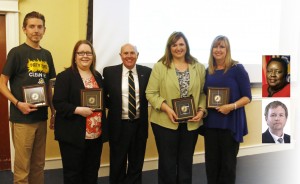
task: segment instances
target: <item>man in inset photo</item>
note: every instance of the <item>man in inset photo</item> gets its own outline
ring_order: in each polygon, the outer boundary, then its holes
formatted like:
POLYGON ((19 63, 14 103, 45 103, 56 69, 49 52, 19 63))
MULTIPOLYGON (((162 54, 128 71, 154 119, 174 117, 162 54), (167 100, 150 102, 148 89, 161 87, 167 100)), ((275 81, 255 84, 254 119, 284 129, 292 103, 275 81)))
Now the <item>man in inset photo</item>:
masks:
POLYGON ((268 104, 265 108, 265 113, 264 111, 265 119, 265 120, 268 126, 268 129, 263 133, 262 134, 262 143, 275 143, 277 144, 290 143, 290 135, 284 133, 284 128, 286 124, 288 116, 288 110, 285 104, 279 101, 273 101, 268 104))

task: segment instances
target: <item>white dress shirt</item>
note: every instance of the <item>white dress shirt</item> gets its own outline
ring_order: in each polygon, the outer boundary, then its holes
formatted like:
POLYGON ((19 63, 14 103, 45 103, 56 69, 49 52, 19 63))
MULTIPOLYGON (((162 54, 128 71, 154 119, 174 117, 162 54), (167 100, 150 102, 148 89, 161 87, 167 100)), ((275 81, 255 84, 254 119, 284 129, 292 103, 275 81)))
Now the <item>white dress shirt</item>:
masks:
MULTIPOLYGON (((129 92, 128 83, 129 69, 127 69, 123 64, 122 77, 122 119, 129 119, 128 112, 128 102, 129 92)), ((136 66, 133 67, 135 68, 131 69, 134 80, 135 85, 136 105, 136 118, 139 118, 140 112, 139 108, 140 108, 139 88, 138 76, 136 68, 136 66)))
POLYGON ((272 133, 269 128, 269 131, 274 140, 276 144, 283 144, 284 142, 284 132, 281 137, 280 135, 280 137, 276 135, 272 134, 272 133), (279 137, 280 138, 282 138, 283 142, 282 140, 282 143, 278 142, 279 137))

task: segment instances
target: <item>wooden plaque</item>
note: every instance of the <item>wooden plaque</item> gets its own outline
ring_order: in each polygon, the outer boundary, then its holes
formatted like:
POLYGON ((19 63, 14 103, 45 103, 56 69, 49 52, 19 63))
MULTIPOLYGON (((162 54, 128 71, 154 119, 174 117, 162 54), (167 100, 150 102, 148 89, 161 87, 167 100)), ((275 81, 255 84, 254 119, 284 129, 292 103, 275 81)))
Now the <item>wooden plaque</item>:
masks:
POLYGON ((23 91, 24 101, 27 103, 33 104, 37 106, 38 107, 48 106, 48 102, 46 89, 45 85, 42 85, 39 84, 35 85, 23 86, 23 91))
POLYGON ((214 108, 218 107, 222 105, 228 104, 229 100, 229 96, 230 90, 229 88, 224 88, 208 87, 207 104, 207 108, 214 108))
POLYGON ((191 97, 180 98, 176 99, 172 99, 172 102, 173 108, 178 117, 179 118, 175 121, 182 121, 190 119, 194 117, 196 113, 196 111, 194 103, 194 99, 191 95, 191 97))
POLYGON ((103 109, 103 98, 102 89, 100 88, 93 88, 89 89, 82 89, 81 92, 81 106, 88 107, 95 109, 94 111, 102 111, 103 109))

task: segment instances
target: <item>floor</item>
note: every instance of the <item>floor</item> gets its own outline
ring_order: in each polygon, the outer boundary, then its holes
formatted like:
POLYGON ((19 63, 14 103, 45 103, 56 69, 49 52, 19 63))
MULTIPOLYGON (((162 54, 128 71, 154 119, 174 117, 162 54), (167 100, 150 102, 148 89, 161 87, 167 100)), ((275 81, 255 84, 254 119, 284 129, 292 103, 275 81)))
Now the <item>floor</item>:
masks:
MULTIPOLYGON (((300 155, 297 151, 281 151, 279 152, 262 154, 240 157, 238 159, 236 184, 293 184, 300 184, 300 176, 299 169, 300 165, 299 161, 300 155)), ((45 170, 45 184, 63 184, 63 180, 62 169, 56 169, 52 170, 45 170)), ((202 164, 195 164, 193 167, 193 184, 206 184, 207 182, 205 176, 205 166, 202 162, 202 164)), ((143 174, 143 184, 157 184, 157 169, 152 171, 145 171, 143 174)), ((12 175, 11 171, 0 171, 0 184, 12 184, 12 175)), ((108 177, 102 177, 98 179, 98 184, 108 184, 108 177)))

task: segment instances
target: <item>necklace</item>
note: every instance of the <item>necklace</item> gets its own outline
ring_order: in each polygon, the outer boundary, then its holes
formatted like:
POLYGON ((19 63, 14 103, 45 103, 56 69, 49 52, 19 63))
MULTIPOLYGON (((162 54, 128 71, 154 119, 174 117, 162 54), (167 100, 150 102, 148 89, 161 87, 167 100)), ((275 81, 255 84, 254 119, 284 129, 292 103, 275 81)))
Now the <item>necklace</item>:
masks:
POLYGON ((91 77, 92 75, 91 71, 89 70, 86 71, 78 69, 79 72, 82 79, 87 79, 91 77))
POLYGON ((174 65, 177 70, 182 72, 187 70, 188 68, 188 64, 186 62, 182 63, 178 64, 180 63, 174 63, 174 65))

